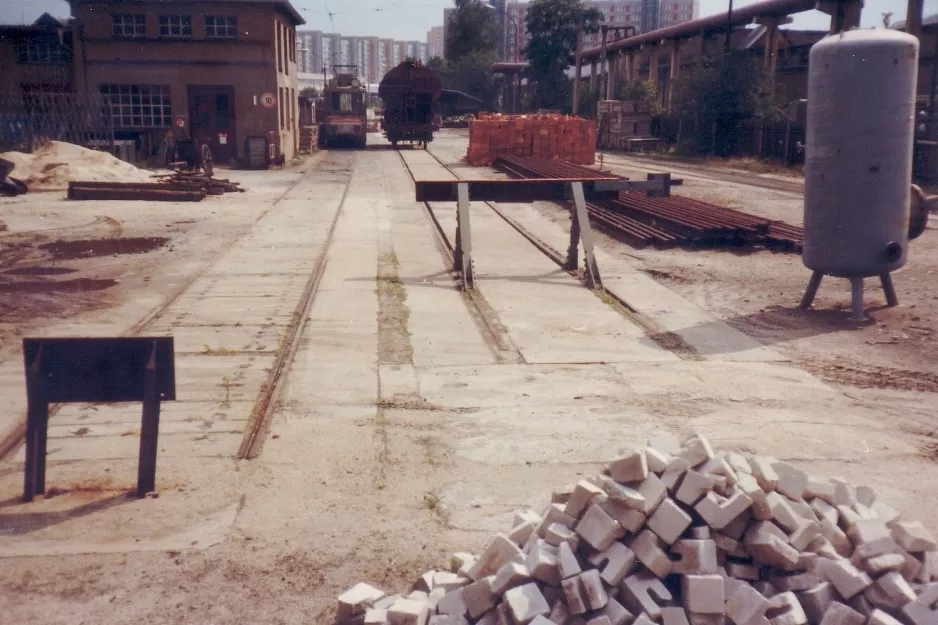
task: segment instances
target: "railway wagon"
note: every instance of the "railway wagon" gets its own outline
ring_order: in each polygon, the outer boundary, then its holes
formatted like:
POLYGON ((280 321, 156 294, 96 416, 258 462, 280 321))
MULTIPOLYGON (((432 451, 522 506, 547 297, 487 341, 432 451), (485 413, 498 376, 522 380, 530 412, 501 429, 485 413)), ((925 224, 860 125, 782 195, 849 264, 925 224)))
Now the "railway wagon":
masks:
POLYGON ((320 119, 320 144, 325 147, 342 142, 361 148, 366 146, 367 119, 365 104, 365 88, 359 81, 357 66, 347 65, 338 65, 333 68, 333 77, 323 90, 323 109, 321 115, 317 109, 320 119))
POLYGON ((388 72, 379 85, 379 95, 384 103, 384 116, 383 123, 386 137, 395 148, 400 143, 415 143, 425 147, 433 138, 435 105, 442 92, 442 83, 438 72, 426 67, 418 61, 408 59, 388 72))

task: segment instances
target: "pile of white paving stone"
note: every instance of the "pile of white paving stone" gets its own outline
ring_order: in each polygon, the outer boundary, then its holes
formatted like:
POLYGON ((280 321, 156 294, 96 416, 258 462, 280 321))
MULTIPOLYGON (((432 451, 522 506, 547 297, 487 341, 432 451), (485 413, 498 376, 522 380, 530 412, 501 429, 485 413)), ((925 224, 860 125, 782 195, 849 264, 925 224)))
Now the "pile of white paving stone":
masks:
POLYGON ((842 479, 820 479, 777 459, 731 451, 715 453, 707 440, 698 433, 681 443, 667 434, 649 440, 647 447, 625 450, 597 476, 578 482, 570 492, 558 493, 544 512, 517 512, 511 532, 494 536, 480 556, 454 553, 449 571, 430 571, 421 576, 408 596, 390 595, 362 582, 339 597, 337 622, 374 625, 805 625, 938 625, 938 546, 920 522, 904 521, 867 486, 854 487, 842 479))

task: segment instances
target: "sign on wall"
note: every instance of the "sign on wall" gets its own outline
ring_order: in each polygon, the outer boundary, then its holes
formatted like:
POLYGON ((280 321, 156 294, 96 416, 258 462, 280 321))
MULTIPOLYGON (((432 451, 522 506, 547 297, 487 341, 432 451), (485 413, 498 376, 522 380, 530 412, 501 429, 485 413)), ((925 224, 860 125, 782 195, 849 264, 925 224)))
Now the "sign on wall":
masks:
POLYGON ((276 105, 276 97, 273 93, 264 93, 261 97, 260 102, 263 107, 267 109, 273 109, 276 105))

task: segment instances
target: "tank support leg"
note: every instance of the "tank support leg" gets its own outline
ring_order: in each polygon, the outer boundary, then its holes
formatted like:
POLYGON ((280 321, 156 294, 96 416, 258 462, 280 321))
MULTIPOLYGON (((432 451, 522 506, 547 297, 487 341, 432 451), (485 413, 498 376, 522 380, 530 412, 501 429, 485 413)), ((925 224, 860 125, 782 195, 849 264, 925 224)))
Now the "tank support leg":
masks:
POLYGON ((887 272, 880 275, 882 286, 884 291, 888 306, 893 307, 898 305, 899 303, 893 283, 891 279, 891 274, 887 272))
POLYGON ((804 310, 807 310, 812 304, 821 283, 823 277, 823 273, 819 271, 814 271, 812 275, 802 300, 799 307, 804 310))
POLYGON ((850 278, 851 284, 852 304, 851 313, 848 319, 851 321, 867 321, 866 317, 864 313, 864 279, 861 277, 850 278))

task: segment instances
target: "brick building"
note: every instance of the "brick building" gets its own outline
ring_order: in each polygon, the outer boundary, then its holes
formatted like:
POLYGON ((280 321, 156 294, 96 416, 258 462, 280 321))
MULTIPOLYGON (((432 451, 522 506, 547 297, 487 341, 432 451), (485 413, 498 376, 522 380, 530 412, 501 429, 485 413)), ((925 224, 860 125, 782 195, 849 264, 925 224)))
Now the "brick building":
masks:
POLYGON ((430 48, 430 56, 443 56, 444 48, 444 26, 435 26, 430 29, 427 34, 427 43, 430 48))
POLYGON ((297 116, 296 26, 305 22, 288 0, 135 0, 69 0, 73 17, 66 22, 44 15, 33 26, 0 26, 0 86, 6 96, 35 92, 66 92, 100 98, 118 139, 134 139, 144 154, 152 154, 159 142, 170 133, 177 138, 196 138, 210 146, 216 162, 244 156, 245 138, 263 134, 289 159, 296 153, 298 137, 297 116))

